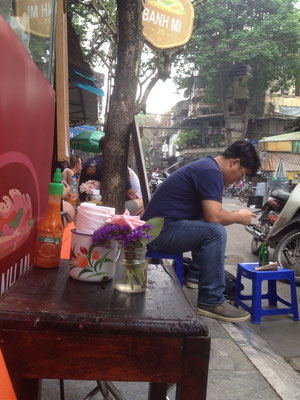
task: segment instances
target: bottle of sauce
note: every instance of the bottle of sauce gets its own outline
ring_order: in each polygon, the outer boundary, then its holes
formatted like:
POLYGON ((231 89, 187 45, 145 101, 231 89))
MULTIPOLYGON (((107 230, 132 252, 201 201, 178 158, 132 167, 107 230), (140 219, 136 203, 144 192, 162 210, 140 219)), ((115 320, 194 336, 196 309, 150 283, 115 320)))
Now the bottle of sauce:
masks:
POLYGON ((52 181, 49 185, 48 192, 49 196, 48 200, 48 204, 45 215, 38 227, 38 234, 35 248, 34 265, 43 268, 54 268, 59 266, 61 249, 62 245, 63 227, 60 211, 61 211, 61 198, 63 194, 64 187, 61 181, 61 172, 59 168, 57 168, 52 181))

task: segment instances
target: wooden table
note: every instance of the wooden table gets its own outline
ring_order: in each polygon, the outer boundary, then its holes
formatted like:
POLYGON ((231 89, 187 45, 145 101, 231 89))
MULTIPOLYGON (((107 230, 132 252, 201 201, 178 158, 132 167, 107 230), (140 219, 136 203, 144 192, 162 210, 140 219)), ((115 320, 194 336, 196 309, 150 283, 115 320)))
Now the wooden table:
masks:
POLYGON ((168 267, 167 272, 159 265, 149 265, 148 286, 144 294, 123 294, 113 289, 113 282, 101 283, 90 283, 80 282, 68 277, 68 262, 64 259, 58 269, 46 270, 33 267, 12 287, 0 299, 0 345, 18 400, 34 400, 40 398, 40 379, 61 379, 151 382, 148 400, 165 400, 166 396, 167 383, 177 383, 176 400, 201 400, 206 398, 206 393, 210 344, 207 329, 184 294, 172 269, 168 267))

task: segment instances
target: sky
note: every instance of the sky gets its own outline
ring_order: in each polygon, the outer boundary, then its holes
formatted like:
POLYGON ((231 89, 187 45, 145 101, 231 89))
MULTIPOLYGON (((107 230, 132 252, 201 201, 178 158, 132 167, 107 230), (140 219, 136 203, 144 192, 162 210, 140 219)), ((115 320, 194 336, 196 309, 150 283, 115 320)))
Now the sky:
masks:
POLYGON ((160 79, 150 93, 147 101, 147 105, 146 109, 147 113, 161 114, 165 113, 171 109, 176 103, 184 99, 182 92, 183 92, 181 89, 180 93, 177 93, 175 84, 173 83, 171 79, 169 79, 163 83, 160 79))
MULTIPOLYGON (((183 96, 183 90, 177 93, 176 86, 171 79, 169 79, 164 82, 161 80, 158 81, 155 86, 151 91, 148 98, 146 108, 147 114, 163 114, 170 110, 176 103, 182 100, 186 100, 183 96)), ((100 68, 95 68, 96 72, 101 72, 105 74, 105 78, 103 90, 107 94, 107 75, 106 71, 100 68)), ((106 97, 104 97, 103 101, 103 105, 105 108, 106 101, 106 97)))

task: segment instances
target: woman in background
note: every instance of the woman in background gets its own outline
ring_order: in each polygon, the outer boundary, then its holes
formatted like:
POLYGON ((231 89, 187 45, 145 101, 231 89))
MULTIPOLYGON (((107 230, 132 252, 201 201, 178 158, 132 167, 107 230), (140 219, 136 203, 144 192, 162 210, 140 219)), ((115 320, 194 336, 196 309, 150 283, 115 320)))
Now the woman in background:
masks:
POLYGON ((70 162, 68 163, 68 167, 64 169, 64 170, 62 173, 62 179, 68 184, 70 184, 74 175, 78 176, 80 173, 82 169, 82 160, 80 156, 76 155, 71 155, 70 158, 70 162))

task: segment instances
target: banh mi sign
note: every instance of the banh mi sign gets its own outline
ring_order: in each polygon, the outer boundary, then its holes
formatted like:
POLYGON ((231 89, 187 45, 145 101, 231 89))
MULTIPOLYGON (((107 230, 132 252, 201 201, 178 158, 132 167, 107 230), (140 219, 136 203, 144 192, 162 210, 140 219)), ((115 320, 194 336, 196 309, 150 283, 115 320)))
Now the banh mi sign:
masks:
POLYGON ((194 10, 190 0, 146 0, 145 2, 143 14, 143 33, 146 40, 149 44, 159 49, 167 49, 182 46, 188 42, 191 36, 192 32, 194 17, 194 10))
POLYGON ((16 15, 18 22, 23 29, 27 32, 40 37, 48 38, 50 35, 51 18, 52 0, 15 0, 16 15))

